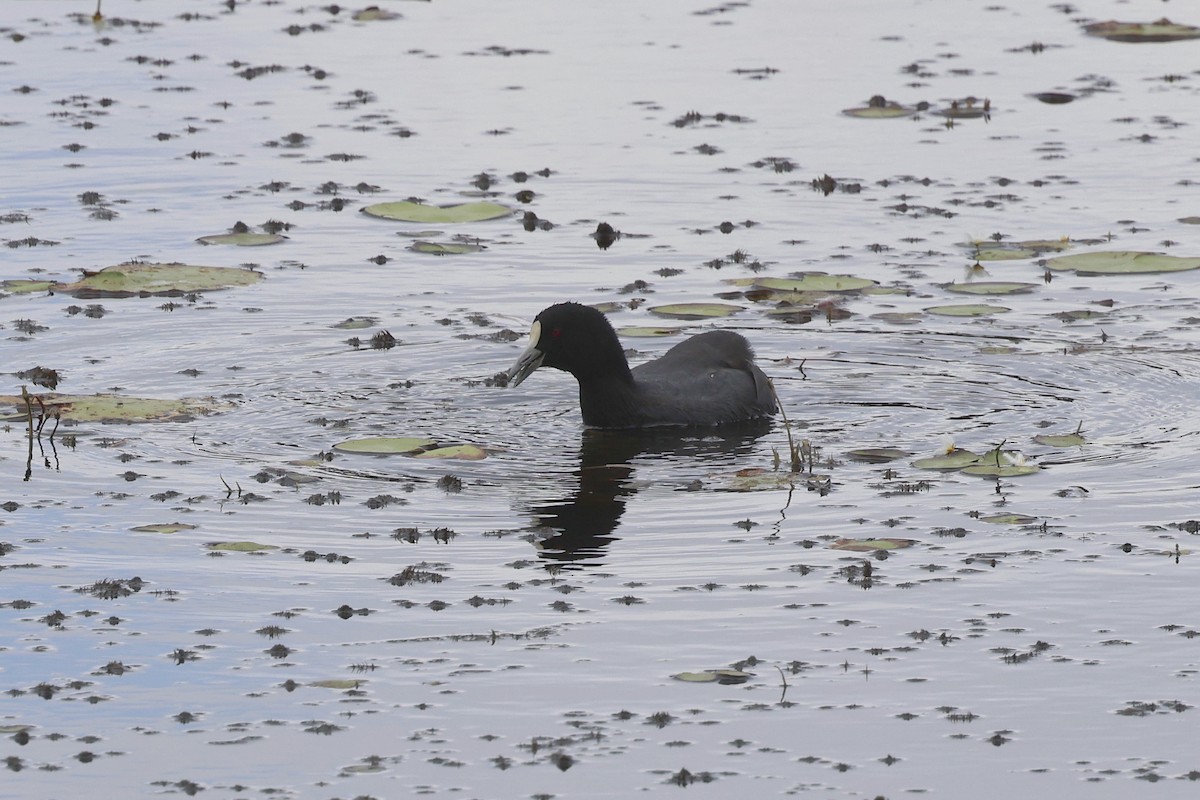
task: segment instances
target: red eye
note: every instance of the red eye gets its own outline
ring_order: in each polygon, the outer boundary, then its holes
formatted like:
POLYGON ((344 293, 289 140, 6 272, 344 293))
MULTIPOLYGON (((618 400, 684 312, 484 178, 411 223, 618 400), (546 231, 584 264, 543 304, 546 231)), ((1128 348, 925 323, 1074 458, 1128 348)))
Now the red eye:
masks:
POLYGON ((562 332, 561 328, 555 327, 551 332, 551 336, 556 338, 561 336, 562 332))

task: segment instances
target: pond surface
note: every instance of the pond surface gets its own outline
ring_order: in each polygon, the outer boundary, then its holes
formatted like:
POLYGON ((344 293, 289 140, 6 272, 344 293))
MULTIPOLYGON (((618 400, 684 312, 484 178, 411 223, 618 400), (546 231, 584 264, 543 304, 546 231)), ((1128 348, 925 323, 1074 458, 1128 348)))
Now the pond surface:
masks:
POLYGON ((1200 272, 1101 274, 1053 269, 1053 257, 1103 251, 1199 256, 1198 40, 1134 45, 1086 35, 1086 22, 1184 16, 1190 7, 1143 0, 1065 5, 910 2, 388 2, 397 19, 354 19, 357 9, 295 2, 106 3, 97 22, 83 3, 0 5, 2 223, 0 362, 9 396, 53 369, 64 393, 203 402, 214 412, 159 422, 52 420, 32 438, 23 403, 7 403, 0 443, 0 745, 6 797, 194 795, 209 797, 629 797, 634 794, 854 796, 1192 797, 1199 777, 1200 623, 1196 616, 1200 272), (543 369, 516 389, 501 385, 538 310, 564 299, 607 305, 613 325, 678 328, 670 337, 622 336, 637 362, 712 326, 744 332, 775 384, 805 466, 792 474, 786 424, 626 434, 583 430, 571 376, 543 369), (131 260, 256 270, 254 285, 165 296, 23 289, 30 278, 63 284, 131 260), (438 205, 490 199, 517 210, 507 219, 442 225, 372 219, 362 207, 413 197, 438 205), (347 454, 335 444, 380 435, 483 447, 481 461, 347 454), (916 465, 955 446, 1039 470, 992 478, 916 465), (874 282, 864 290, 771 294, 760 281, 819 271, 874 282), (240 223, 288 237, 267 247, 198 244, 240 223), (741 307, 728 318, 678 319, 650 308, 713 301, 741 307), (845 115, 878 94, 917 113, 888 120, 845 115), (959 294, 985 280, 1031 284, 1013 295, 959 294), (416 240, 484 249, 439 257, 409 249, 416 240), (978 303, 1006 308, 971 317, 927 309, 978 303), (602 221, 623 234, 604 250, 591 235, 602 221), (1006 261, 984 250, 1040 242, 1006 261))

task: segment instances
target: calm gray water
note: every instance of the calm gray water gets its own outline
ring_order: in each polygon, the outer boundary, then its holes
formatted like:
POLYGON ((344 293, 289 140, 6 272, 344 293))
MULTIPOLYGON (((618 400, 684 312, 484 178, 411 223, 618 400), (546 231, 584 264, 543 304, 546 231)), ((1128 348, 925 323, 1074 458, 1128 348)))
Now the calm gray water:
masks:
MULTIPOLYGON (((24 420, 0 431, 0 759, 0 797, 193 795, 209 797, 628 797, 638 793, 738 796, 1190 797, 1195 791, 1200 626, 1195 617, 1199 273, 1094 276, 1045 271, 1036 258, 985 262, 987 276, 971 275, 973 241, 1072 240, 1070 253, 1128 249, 1197 257, 1197 42, 1126 44, 1085 36, 1083 23, 1110 18, 1200 23, 1187 4, 1097 2, 1075 7, 942 0, 724 3, 387 2, 400 19, 355 22, 351 7, 203 2, 106 2, 98 24, 87 2, 0 5, 2 279, 62 280, 132 259, 258 269, 259 284, 185 297, 80 298, 43 291, 0 296, 0 394, 19 394, 23 369, 57 369, 66 393, 214 399, 226 410, 183 423, 77 423, 36 442, 28 481, 24 420), (542 370, 515 390, 489 385, 515 359, 534 314, 559 300, 618 304, 613 325, 735 328, 750 337, 801 438, 817 449, 816 480, 733 492, 739 470, 768 470, 788 446, 784 426, 617 436, 583 432, 571 377, 542 370), (833 298, 846 317, 790 324, 730 280, 818 271, 871 279, 885 290, 833 298), (411 196, 442 204, 479 198, 485 173, 489 196, 553 224, 526 232, 519 217, 453 226, 379 221, 358 209, 411 196), (335 443, 370 436, 418 436, 485 447, 483 461, 446 461, 333 454, 335 443), (1002 443, 1041 471, 998 480, 911 466, 953 444, 981 453, 1002 443), (841 113, 876 96, 940 110, 987 98, 989 118, 858 119, 841 113), (199 245, 196 238, 271 220, 287 223, 286 242, 263 248, 199 245), (649 306, 716 300, 744 307, 727 319, 683 321, 653 315, 649 306), (1026 294, 972 298, 942 288, 971 278, 1035 283, 1026 294), (461 233, 487 249, 439 257, 408 251, 412 232, 446 244, 461 233), (738 685, 681 682, 676 674, 735 666, 753 675, 738 685), (982 317, 935 316, 927 308, 981 300, 1011 310, 982 317), (835 549, 838 539, 912 539, 888 554, 835 549), (884 465, 852 458, 852 450, 889 447, 913 454, 884 465), (1063 448, 1032 440, 1083 426, 1086 444, 1063 448), (601 221, 626 234, 605 251, 589 236, 601 221), (101 580, 135 592, 112 599, 84 591, 101 580), (270 545, 256 553, 213 551, 216 541, 270 545), (171 521, 196 526, 168 534, 132 530, 171 521), (827 196, 811 186, 826 173, 844 186, 827 196), (365 345, 383 329, 399 340, 391 350, 365 345), (1039 102, 1040 92, 1074 92, 1069 104, 1039 102), (373 318, 362 331, 334 327, 352 316, 373 318)), ((663 352, 675 338, 624 338, 639 359, 663 352)))

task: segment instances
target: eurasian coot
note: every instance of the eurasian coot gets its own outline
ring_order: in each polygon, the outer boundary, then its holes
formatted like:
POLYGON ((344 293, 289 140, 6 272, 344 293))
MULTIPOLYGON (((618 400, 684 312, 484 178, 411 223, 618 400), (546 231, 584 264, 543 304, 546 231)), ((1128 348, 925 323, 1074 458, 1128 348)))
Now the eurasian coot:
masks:
POLYGON ((751 348, 743 336, 732 331, 710 331, 692 337, 672 347, 663 356, 630 369, 616 333, 600 310, 570 302, 552 305, 538 314, 531 327, 529 344, 508 373, 509 386, 517 386, 538 367, 553 367, 571 373, 578 381, 583 422, 596 428, 630 428, 667 425, 710 426, 771 416, 776 410, 775 395, 765 374, 755 365, 751 348))

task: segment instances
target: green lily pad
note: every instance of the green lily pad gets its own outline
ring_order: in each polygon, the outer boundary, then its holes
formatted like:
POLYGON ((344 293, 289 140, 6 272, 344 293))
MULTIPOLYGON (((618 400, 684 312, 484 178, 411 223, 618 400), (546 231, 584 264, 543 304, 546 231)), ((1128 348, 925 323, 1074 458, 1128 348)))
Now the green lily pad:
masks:
POLYGON ((487 451, 477 445, 469 444, 462 444, 435 448, 417 453, 412 457, 423 459, 481 460, 487 457, 487 451))
POLYGON ((991 111, 990 104, 986 101, 980 102, 973 98, 965 98, 965 99, 953 101, 951 105, 932 112, 947 119, 975 119, 988 116, 991 111))
POLYGON ((1193 26, 1172 22, 1165 17, 1154 22, 1147 23, 1108 21, 1088 24, 1083 28, 1087 34, 1112 41, 1128 43, 1156 43, 1188 40, 1200 38, 1200 28, 1193 26))
POLYGON ((841 538, 831 545, 832 549, 856 552, 867 552, 879 550, 892 550, 906 548, 916 544, 916 540, 897 538, 841 538))
POLYGON ((699 319, 725 317, 740 312, 744 308, 736 305, 717 303, 679 303, 648 308, 650 312, 663 316, 680 319, 699 319))
POLYGON ((1138 274, 1189 271, 1200 268, 1200 258, 1175 256, 1158 253, 1133 251, 1108 251, 1087 253, 1053 258, 1046 261, 1046 266, 1052 270, 1073 270, 1084 275, 1117 274, 1138 274))
POLYGON ((747 468, 736 471, 730 478, 725 488, 729 491, 738 492, 766 491, 778 489, 788 489, 815 479, 822 480, 821 476, 815 476, 809 473, 796 473, 785 470, 769 470, 761 468, 747 468))
POLYGON ((228 552, 257 552, 278 549, 275 545, 262 544, 250 541, 228 541, 226 542, 215 542, 206 544, 205 547, 210 550, 228 552))
POLYGON ((514 212, 511 208, 495 202, 481 201, 443 206, 427 205, 410 201, 376 203, 362 209, 363 213, 377 218, 426 224, 452 224, 485 221, 509 216, 514 212))
POLYGON ((238 232, 222 234, 201 236, 196 239, 197 242, 206 245, 264 246, 278 243, 287 240, 288 237, 275 233, 249 232, 238 232))
POLYGON ((367 682, 362 679, 326 679, 310 682, 309 686, 320 688, 326 688, 342 690, 351 690, 359 688, 363 684, 367 682))
POLYGON ((619 336, 626 337, 636 338, 643 337, 664 337, 679 334, 684 329, 675 327, 645 326, 629 326, 618 329, 619 336))
POLYGON ((55 282, 47 280, 23 279, 12 279, 0 281, 0 290, 15 294, 21 294, 47 291, 54 287, 55 282))
POLYGON ((413 252, 434 255, 453 255, 480 252, 486 249, 484 245, 464 242, 448 242, 444 243, 421 240, 409 245, 407 249, 413 252))
POLYGON ((354 330, 360 330, 370 328, 379 324, 379 319, 375 317, 351 317, 333 325, 332 327, 337 329, 354 330))
POLYGON ((376 6, 369 6, 367 8, 355 11, 352 15, 352 20, 365 22, 374 21, 388 21, 402 18, 399 13, 382 9, 376 6))
POLYGON ((993 524, 1024 525, 1029 525, 1037 522, 1039 518, 1019 513, 1000 513, 979 517, 980 521, 993 524))
POLYGON ((978 261, 987 261, 991 262, 1030 259, 1038 256, 1039 252, 1031 249, 994 247, 986 247, 971 251, 971 256, 978 261))
POLYGON ((965 449, 955 448, 949 452, 935 456, 918 459, 912 462, 912 466, 920 469, 953 471, 962 469, 978 462, 980 455, 965 449))
POLYGON ((435 440, 426 438, 410 437, 375 437, 343 441, 333 445, 333 449, 339 452, 364 454, 385 455, 407 454, 435 445, 435 440))
POLYGON ((853 108, 843 109, 841 113, 850 117, 866 119, 890 119, 910 117, 918 113, 915 108, 903 105, 894 101, 889 101, 878 95, 870 99, 867 105, 853 108))
POLYGON ((1200 268, 1200 258, 1174 256, 1157 253, 1134 251, 1099 251, 1095 252, 1056 257, 1046 260, 1045 265, 1050 271, 1073 270, 1082 275, 1133 274, 1143 274, 1187 271, 1200 268))
POLYGON ((714 669, 692 672, 683 672, 670 676, 674 679, 686 682, 699 683, 717 683, 721 685, 736 685, 743 684, 756 674, 738 670, 728 669, 714 669))
POLYGON ((1002 464, 998 465, 994 463, 980 463, 967 467, 961 471, 965 474, 986 477, 1014 477, 1035 474, 1041 470, 1040 466, 1029 464, 1002 464))
POLYGON ((129 529, 135 532, 142 532, 168 534, 172 534, 184 530, 194 530, 198 526, 184 523, 175 522, 171 523, 163 523, 143 525, 129 529))
POLYGON ((1033 441, 1046 446, 1063 448, 1068 447, 1075 447, 1084 445, 1088 442, 1083 435, 1076 432, 1077 433, 1055 435, 1045 434, 1041 434, 1033 436, 1033 441))
POLYGON ((814 272, 804 274, 797 278, 776 278, 768 277, 752 279, 752 285, 759 288, 796 292, 817 292, 822 293, 839 292, 855 292, 879 285, 877 281, 854 276, 814 272))
POLYGON ((84 278, 74 283, 54 285, 55 290, 84 298, 109 297, 124 297, 138 295, 168 295, 252 285, 264 279, 263 273, 237 268, 188 265, 177 263, 152 263, 132 262, 109 267, 93 273, 85 273, 84 278))
POLYGON ((867 448, 861 449, 851 450, 847 455, 852 459, 869 463, 885 463, 909 456, 912 454, 906 451, 894 448, 867 448))
POLYGON ((981 295, 1006 295, 1031 292, 1039 286, 1035 283, 992 281, 978 281, 980 282, 942 284, 941 287, 947 291, 955 293, 981 295))
MULTIPOLYGON (((109 394, 85 395, 73 395, 49 393, 35 396, 41 403, 41 408, 35 400, 33 407, 35 417, 40 414, 43 406, 48 415, 60 415, 62 419, 77 422, 183 422, 231 408, 232 404, 211 398, 173 400, 129 397, 109 394)), ((9 421, 24 419, 27 413, 24 399, 17 395, 0 396, 0 407, 11 407, 12 411, 0 412, 0 420, 9 421)))
POLYGON ((870 319, 877 319, 891 324, 902 325, 906 325, 915 324, 925 317, 921 312, 881 312, 871 315, 870 319))
POLYGON ((983 304, 959 304, 955 305, 946 305, 930 307, 923 309, 928 313, 943 316, 968 317, 975 317, 986 316, 999 313, 1005 313, 1012 310, 1006 307, 983 304))

